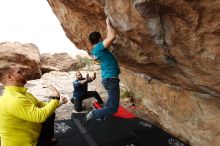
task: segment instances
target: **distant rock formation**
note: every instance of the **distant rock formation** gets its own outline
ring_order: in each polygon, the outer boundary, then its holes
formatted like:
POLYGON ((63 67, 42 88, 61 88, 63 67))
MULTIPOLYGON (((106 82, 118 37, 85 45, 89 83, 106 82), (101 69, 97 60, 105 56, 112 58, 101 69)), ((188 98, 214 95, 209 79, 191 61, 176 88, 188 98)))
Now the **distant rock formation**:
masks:
POLYGON ((3 65, 9 63, 13 63, 17 64, 27 73, 28 79, 36 79, 41 77, 40 58, 40 56, 38 48, 33 44, 22 44, 17 42, 15 43, 3 42, 5 43, 0 43, 0 65, 3 65))
POLYGON ((42 73, 46 73, 52 71, 71 71, 77 69, 77 60, 74 60, 71 56, 66 53, 58 53, 54 54, 41 54, 41 67, 42 73))

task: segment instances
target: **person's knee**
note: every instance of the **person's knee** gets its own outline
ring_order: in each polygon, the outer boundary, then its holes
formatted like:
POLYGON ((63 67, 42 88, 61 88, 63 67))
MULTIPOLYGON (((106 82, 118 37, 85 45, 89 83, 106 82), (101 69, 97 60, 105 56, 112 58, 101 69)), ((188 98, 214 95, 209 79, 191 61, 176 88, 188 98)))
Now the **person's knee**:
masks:
POLYGON ((81 112, 82 110, 83 109, 76 108, 74 109, 78 112, 81 112))
POLYGON ((55 111, 53 114, 48 117, 46 121, 54 121, 55 119, 55 115, 56 117, 55 113, 55 111))
POLYGON ((96 91, 95 90, 93 94, 96 96, 99 96, 98 92, 96 91))
POLYGON ((74 103, 74 99, 72 97, 70 100, 73 105, 74 103))
POLYGON ((114 108, 113 111, 113 113, 116 113, 118 110, 118 108, 114 108))
POLYGON ((80 107, 75 107, 75 110, 78 112, 82 111, 82 108, 80 107))
POLYGON ((118 110, 118 106, 116 107, 112 107, 110 110, 112 114, 116 113, 118 110))

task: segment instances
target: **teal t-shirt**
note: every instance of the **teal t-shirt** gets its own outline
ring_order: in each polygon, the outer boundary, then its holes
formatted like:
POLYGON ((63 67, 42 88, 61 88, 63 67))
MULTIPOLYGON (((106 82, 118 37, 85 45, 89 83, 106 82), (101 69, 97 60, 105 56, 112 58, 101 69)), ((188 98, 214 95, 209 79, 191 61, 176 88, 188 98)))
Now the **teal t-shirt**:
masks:
POLYGON ((107 78, 118 77, 118 76, 120 72, 120 71, 117 60, 115 58, 109 50, 104 47, 103 42, 98 43, 94 48, 93 48, 91 53, 94 61, 96 61, 100 63, 101 69, 101 74, 102 78, 107 78))

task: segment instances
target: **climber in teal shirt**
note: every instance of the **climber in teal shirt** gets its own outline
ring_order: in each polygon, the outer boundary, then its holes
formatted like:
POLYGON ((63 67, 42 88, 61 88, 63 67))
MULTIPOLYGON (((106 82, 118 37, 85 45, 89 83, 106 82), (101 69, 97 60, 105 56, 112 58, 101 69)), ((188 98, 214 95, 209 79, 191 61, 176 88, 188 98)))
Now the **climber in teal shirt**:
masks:
POLYGON ((94 61, 98 61, 99 62, 101 67, 101 71, 102 79, 107 78, 118 77, 119 73, 120 73, 120 69, 119 69, 117 61, 110 51, 104 47, 104 46, 103 42, 99 42, 93 49, 92 52, 92 56, 94 60, 94 61))
POLYGON ((120 92, 119 83, 120 81, 118 77, 120 73, 120 70, 117 61, 113 55, 108 49, 115 39, 116 37, 115 32, 110 23, 109 19, 106 19, 107 29, 107 36, 102 42, 102 38, 100 33, 98 32, 93 32, 89 35, 89 39, 91 43, 93 46, 90 51, 91 51, 92 59, 96 62, 100 63, 101 69, 102 80, 102 84, 108 93, 108 96, 107 101, 103 108, 90 111, 86 116, 84 122, 85 126, 87 125, 89 120, 94 119, 102 119, 113 114, 117 112, 119 105, 119 98, 120 92))

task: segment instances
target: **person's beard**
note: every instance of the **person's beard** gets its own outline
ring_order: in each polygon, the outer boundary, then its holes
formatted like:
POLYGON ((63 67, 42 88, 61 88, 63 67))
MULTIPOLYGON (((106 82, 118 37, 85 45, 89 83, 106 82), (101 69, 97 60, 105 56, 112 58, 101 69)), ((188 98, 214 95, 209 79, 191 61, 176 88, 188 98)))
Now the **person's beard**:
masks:
POLYGON ((83 76, 79 76, 81 77, 76 77, 78 81, 79 80, 83 80, 84 79, 83 76))
POLYGON ((83 80, 83 78, 79 78, 78 80, 83 80))
POLYGON ((27 82, 27 80, 25 78, 22 80, 21 81, 23 84, 24 86, 27 82))
POLYGON ((22 87, 27 83, 27 79, 25 78, 21 78, 15 82, 17 82, 17 85, 22 87))

